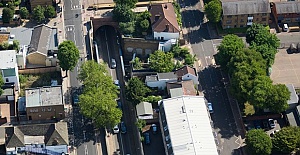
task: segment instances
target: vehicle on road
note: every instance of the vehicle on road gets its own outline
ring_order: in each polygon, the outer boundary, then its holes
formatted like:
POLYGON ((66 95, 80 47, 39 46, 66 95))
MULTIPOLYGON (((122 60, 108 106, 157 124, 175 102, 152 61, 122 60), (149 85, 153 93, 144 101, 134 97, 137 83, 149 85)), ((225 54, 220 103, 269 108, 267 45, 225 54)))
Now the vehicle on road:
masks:
POLYGON ((153 134, 156 134, 157 132, 157 125, 155 124, 150 125, 152 126, 152 130, 153 134))
POLYGON ((77 105, 79 102, 79 96, 77 92, 74 92, 73 95, 73 105, 77 105))
POLYGON ((261 122, 257 120, 255 120, 254 123, 255 128, 257 129, 261 129, 261 122))
POLYGON ((207 103, 208 111, 211 113, 215 112, 213 110, 212 103, 207 103))
POLYGON ((75 18, 78 18, 79 14, 75 14, 75 18))
POLYGON ((288 32, 289 30, 288 24, 283 24, 283 30, 284 32, 288 32))
POLYGON ((146 132, 145 134, 144 132, 145 144, 148 144, 146 145, 150 144, 150 134, 146 132))
POLYGON ((121 125, 121 133, 124 134, 127 132, 126 126, 124 122, 121 122, 120 127, 121 125))
POLYGON ((113 129, 113 133, 116 134, 118 134, 120 130, 119 129, 118 125, 116 125, 113 129))
POLYGON ((117 108, 121 109, 122 111, 122 104, 120 100, 117 100, 117 108))
POLYGON ((116 63, 115 59, 111 59, 111 68, 114 68, 112 69, 116 68, 116 63))
POLYGON ((274 119, 268 119, 269 124, 271 129, 274 129, 276 125, 275 126, 275 122, 274 119))
POLYGON ((120 85, 119 80, 114 80, 114 83, 117 87, 117 89, 120 89, 120 85))

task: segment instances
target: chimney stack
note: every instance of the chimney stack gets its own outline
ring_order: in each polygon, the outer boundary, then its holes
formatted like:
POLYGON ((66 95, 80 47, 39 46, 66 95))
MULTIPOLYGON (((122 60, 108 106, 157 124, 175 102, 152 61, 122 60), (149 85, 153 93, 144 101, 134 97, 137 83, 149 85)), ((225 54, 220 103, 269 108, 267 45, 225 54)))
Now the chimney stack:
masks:
POLYGON ((182 80, 182 76, 178 76, 177 78, 177 82, 181 82, 182 80))

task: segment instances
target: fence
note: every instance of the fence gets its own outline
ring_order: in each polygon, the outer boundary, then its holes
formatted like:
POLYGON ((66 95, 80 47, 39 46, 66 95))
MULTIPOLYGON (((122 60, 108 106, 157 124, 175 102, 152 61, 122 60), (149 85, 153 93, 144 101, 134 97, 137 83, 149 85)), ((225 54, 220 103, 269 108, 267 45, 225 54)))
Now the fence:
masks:
POLYGON ((60 68, 57 66, 52 66, 48 67, 43 67, 31 68, 19 69, 18 72, 20 74, 40 74, 44 73, 53 72, 60 71, 60 68))

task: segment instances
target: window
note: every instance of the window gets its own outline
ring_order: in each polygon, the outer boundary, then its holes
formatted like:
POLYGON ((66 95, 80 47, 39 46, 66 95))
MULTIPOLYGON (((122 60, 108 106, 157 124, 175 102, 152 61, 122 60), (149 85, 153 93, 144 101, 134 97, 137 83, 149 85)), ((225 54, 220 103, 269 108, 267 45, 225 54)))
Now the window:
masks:
POLYGON ((241 28, 245 26, 244 25, 240 25, 241 28))
POLYGON ((267 13, 262 13, 262 16, 267 16, 267 13))
POLYGON ((2 69, 3 73, 3 77, 7 77, 16 76, 15 69, 13 68, 9 68, 11 69, 2 69))
POLYGON ((290 18, 286 18, 285 20, 286 22, 290 22, 292 20, 290 18))
POLYGON ((51 111, 53 109, 49 108, 48 107, 48 111, 51 111))
POLYGON ((244 19, 241 19, 240 22, 244 22, 244 19))
POLYGON ((40 111, 45 112, 45 108, 41 108, 43 109, 40 111))
POLYGON ((227 18, 232 18, 232 16, 230 15, 228 15, 227 18))
POLYGON ((226 24, 231 24, 232 22, 232 20, 228 20, 227 19, 226 24))
POLYGON ((267 21, 267 18, 262 18, 261 21, 267 21))

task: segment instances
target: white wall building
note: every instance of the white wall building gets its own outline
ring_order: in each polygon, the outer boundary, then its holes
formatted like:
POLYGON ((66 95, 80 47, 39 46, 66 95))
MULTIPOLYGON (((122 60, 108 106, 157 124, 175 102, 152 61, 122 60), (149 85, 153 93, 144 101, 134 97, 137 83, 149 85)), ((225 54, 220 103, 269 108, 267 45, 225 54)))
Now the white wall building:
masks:
POLYGON ((15 85, 16 90, 19 90, 20 85, 19 84, 19 79, 17 63, 16 58, 16 51, 14 50, 7 50, 3 51, 0 51, 0 68, 4 82, 7 83, 14 83, 15 85))
POLYGON ((159 101, 159 105, 160 111, 159 119, 162 133, 163 141, 166 155, 218 155, 217 149, 210 120, 210 116, 203 96, 183 96, 179 97, 171 98, 159 101))

